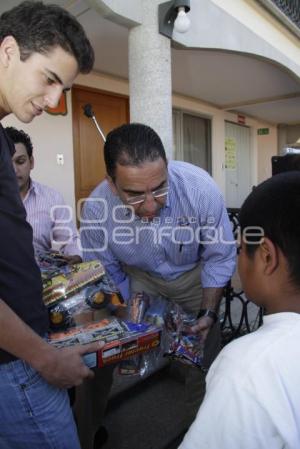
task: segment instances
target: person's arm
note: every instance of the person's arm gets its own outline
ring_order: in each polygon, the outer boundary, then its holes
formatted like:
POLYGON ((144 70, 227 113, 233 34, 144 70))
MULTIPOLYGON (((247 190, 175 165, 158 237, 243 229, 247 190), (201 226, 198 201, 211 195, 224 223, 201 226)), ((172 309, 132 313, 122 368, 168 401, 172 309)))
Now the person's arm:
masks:
POLYGON ((225 286, 233 274, 236 266, 236 243, 233 235, 232 228, 224 202, 220 193, 216 188, 214 196, 210 191, 210 201, 207 207, 205 221, 201 226, 200 240, 201 244, 200 256, 202 269, 201 272, 201 280, 203 288, 220 288, 225 286))
POLYGON ((61 258, 66 261, 69 265, 72 265, 80 263, 83 261, 81 256, 77 255, 63 255, 65 254, 61 255, 61 258))
POLYGON ((38 371, 49 383, 61 388, 68 388, 74 385, 79 385, 85 378, 93 376, 93 372, 87 368, 82 359, 83 354, 95 351, 104 345, 97 343, 85 345, 79 345, 67 348, 58 349, 50 345, 31 329, 26 323, 22 321, 6 303, 0 299, 0 347, 4 350, 25 361, 38 371))
POLYGON ((201 246, 200 256, 201 264, 201 283, 203 287, 203 297, 199 311, 203 313, 206 311, 212 312, 210 316, 203 316, 199 318, 198 323, 192 328, 192 332, 201 333, 204 339, 205 339, 211 327, 216 321, 220 303, 223 295, 223 289, 233 274, 236 266, 236 247, 232 231, 232 227, 221 194, 213 183, 207 190, 206 194, 210 196, 207 202, 207 208, 205 212, 205 222, 202 223, 200 236, 201 246))
POLYGON ((204 342, 210 329, 215 323, 217 318, 219 307, 223 294, 223 287, 217 287, 215 288, 211 287, 209 288, 203 288, 203 297, 201 305, 201 310, 199 310, 199 314, 203 313, 204 315, 208 311, 211 316, 205 316, 199 317, 196 325, 191 328, 192 333, 201 333, 204 342))
POLYGON ((110 231, 100 219, 103 215, 101 210, 102 202, 85 202, 85 204, 81 213, 80 237, 82 248, 83 260, 86 261, 98 259, 104 265, 105 269, 120 292, 125 300, 128 300, 130 296, 129 279, 122 269, 120 262, 115 258, 109 247, 108 240, 108 234, 110 231))

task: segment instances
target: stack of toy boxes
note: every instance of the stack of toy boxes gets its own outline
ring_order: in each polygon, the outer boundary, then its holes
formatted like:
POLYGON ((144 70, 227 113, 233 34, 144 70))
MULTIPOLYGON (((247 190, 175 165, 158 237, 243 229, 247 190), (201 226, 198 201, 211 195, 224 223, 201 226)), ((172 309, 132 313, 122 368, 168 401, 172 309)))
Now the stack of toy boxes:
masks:
POLYGON ((78 344, 84 344, 99 340, 106 344, 97 353, 89 354, 85 357, 86 364, 91 367, 101 367, 131 357, 136 354, 149 351, 160 345, 161 328, 145 323, 135 323, 117 317, 126 315, 126 306, 120 294, 109 280, 102 265, 99 261, 91 261, 71 266, 65 264, 49 276, 45 270, 43 274, 44 289, 43 294, 44 301, 49 311, 49 315, 51 331, 49 335, 49 342, 58 347, 63 347, 78 344))

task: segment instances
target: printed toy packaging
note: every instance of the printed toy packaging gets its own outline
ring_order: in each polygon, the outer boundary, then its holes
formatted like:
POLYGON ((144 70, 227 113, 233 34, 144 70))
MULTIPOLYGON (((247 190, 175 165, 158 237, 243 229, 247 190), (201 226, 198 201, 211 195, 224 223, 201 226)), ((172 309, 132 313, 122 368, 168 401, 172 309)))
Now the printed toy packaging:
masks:
POLYGON ((63 299, 69 297, 84 287, 101 279, 104 275, 105 271, 102 265, 99 261, 91 261, 70 266, 68 265, 61 268, 59 273, 51 277, 44 280, 43 291, 43 299, 46 306, 54 305, 63 299))
POLYGON ((185 313, 177 303, 171 303, 169 309, 165 315, 165 322, 167 337, 166 336, 168 342, 165 356, 169 357, 180 362, 202 368, 203 364, 203 357, 204 345, 201 336, 191 333, 190 328, 196 323, 196 318, 190 314, 185 313))
POLYGON ((50 333, 48 341, 57 347, 71 346, 77 344, 84 344, 100 340, 105 343, 104 347, 95 352, 84 356, 85 363, 90 367, 102 367, 133 356, 134 355, 149 351, 159 346, 161 330, 151 325, 143 324, 136 326, 132 323, 118 320, 112 317, 100 321, 88 324, 84 326, 78 326, 62 332, 50 333))
MULTIPOLYGON (((69 266, 56 254, 42 254, 39 258, 43 281, 43 298, 49 313, 51 331, 48 336, 48 342, 59 348, 79 344, 85 344, 99 340, 104 341, 104 346, 96 352, 84 356, 85 363, 90 367, 102 367, 150 350, 160 345, 161 328, 141 322, 131 322, 130 317, 125 312, 127 307, 120 293, 108 277, 100 261, 92 261, 69 266), (117 316, 127 316, 128 320, 118 319, 117 316)), ((135 311, 138 313, 138 306, 135 311)))

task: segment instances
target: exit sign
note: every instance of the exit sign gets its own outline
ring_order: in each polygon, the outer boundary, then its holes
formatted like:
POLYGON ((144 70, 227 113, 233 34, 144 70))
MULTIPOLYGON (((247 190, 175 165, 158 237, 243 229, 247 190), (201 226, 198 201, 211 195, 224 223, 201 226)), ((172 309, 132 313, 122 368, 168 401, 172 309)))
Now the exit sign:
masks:
POLYGON ((257 134, 260 135, 268 135, 269 133, 269 128, 260 128, 257 130, 257 134))

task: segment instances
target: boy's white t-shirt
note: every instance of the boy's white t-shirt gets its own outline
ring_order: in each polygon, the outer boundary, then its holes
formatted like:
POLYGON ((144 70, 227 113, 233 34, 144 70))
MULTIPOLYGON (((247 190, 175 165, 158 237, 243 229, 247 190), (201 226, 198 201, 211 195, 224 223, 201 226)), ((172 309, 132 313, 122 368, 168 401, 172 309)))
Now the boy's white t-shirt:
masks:
POLYGON ((207 390, 206 395, 195 420, 178 449, 300 449, 300 314, 286 312, 269 315, 264 317, 264 324, 257 331, 236 340, 223 349, 211 367, 207 376, 207 390))

